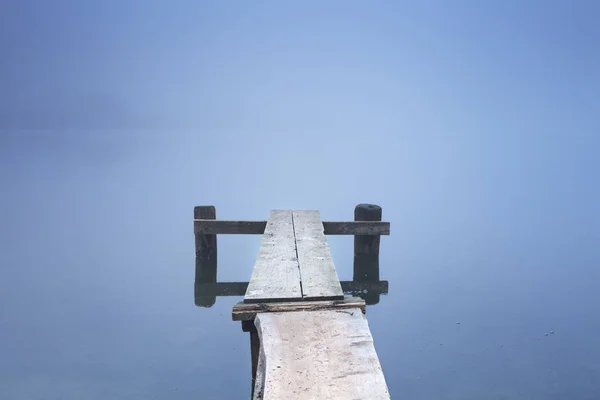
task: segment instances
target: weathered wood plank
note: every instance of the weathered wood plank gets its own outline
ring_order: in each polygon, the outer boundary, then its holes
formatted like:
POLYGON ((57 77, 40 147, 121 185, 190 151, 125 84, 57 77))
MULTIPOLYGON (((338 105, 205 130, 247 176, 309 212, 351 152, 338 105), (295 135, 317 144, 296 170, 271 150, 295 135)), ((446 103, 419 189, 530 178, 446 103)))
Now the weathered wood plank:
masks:
POLYGON ((359 308, 349 310, 270 313, 261 313, 256 316, 255 323, 260 339, 261 346, 258 363, 254 398, 265 400, 327 399, 331 400, 364 399, 374 400, 390 398, 388 389, 367 322, 359 308))
POLYGON ((351 221, 347 222, 335 221, 323 221, 324 233, 326 235, 355 235, 362 236, 385 235, 390 235, 390 222, 374 221, 351 221))
POLYGON ((293 225, 295 234, 302 289, 302 296, 304 300, 342 300, 344 296, 328 245, 323 232, 323 226, 320 220, 319 211, 293 211, 293 225))
MULTIPOLYGON (((263 234, 266 226, 267 221, 242 221, 224 220, 194 219, 194 234, 263 234)), ((390 223, 378 221, 323 221, 324 235, 390 235, 390 223)))
POLYGON ((362 298, 348 297, 341 300, 317 301, 287 302, 251 304, 246 304, 242 302, 235 304, 232 311, 232 321, 252 320, 258 313, 269 312, 282 312, 305 311, 312 311, 332 309, 338 310, 352 308, 360 308, 364 314, 366 310, 365 302, 362 298))
POLYGON ((221 220, 197 219, 194 222, 194 233, 213 234, 263 234, 267 223, 267 221, 235 221, 221 220))
POLYGON ((294 236, 294 230, 291 210, 272 210, 270 214, 250 281, 247 288, 244 299, 244 303, 257 303, 266 302, 302 300, 299 271, 299 264, 294 236))

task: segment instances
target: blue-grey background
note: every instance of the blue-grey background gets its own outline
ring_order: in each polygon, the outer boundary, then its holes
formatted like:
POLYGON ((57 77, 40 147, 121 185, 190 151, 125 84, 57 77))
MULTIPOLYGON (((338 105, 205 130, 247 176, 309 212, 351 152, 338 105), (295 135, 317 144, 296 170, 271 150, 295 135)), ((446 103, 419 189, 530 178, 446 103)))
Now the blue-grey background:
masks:
MULTIPOLYGON (((600 184, 600 24, 600 5, 593 1, 263 1, 247 2, 173 1, 4 1, 0 10, 0 399, 131 399, 248 398, 250 386, 249 337, 229 317, 234 298, 219 298, 211 309, 197 308, 193 299, 194 257, 193 206, 213 203, 222 219, 264 219, 272 208, 319 209, 324 220, 351 220, 356 203, 380 203, 393 232, 381 242, 381 277, 390 281, 390 294, 366 312, 392 396, 409 399, 600 399, 600 184)), ((243 281, 249 278, 260 241, 258 236, 219 237, 219 280, 243 281)), ((352 238, 328 238, 341 279, 352 279, 352 238)))

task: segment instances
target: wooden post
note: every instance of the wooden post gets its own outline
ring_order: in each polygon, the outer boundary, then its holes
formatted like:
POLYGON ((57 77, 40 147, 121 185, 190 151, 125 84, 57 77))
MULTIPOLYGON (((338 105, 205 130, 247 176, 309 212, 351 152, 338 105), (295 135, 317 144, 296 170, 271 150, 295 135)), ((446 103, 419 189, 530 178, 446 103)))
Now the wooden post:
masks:
MULTIPOLYGON (((354 235, 354 252, 353 281, 360 282, 379 282, 379 259, 380 235, 354 235)), ((360 204, 355 207, 355 221, 382 221, 382 209, 380 206, 371 204, 360 204)), ((369 306, 379 303, 380 293, 366 293, 361 296, 369 306)))
MULTIPOLYGON (((195 234, 196 260, 195 284, 213 283, 217 282, 217 234, 195 234)), ((214 206, 198 206, 194 208, 194 219, 216 219, 216 210, 214 206)), ((195 293, 195 305, 203 307, 211 307, 216 301, 216 296, 213 294, 203 296, 202 293, 195 293)))

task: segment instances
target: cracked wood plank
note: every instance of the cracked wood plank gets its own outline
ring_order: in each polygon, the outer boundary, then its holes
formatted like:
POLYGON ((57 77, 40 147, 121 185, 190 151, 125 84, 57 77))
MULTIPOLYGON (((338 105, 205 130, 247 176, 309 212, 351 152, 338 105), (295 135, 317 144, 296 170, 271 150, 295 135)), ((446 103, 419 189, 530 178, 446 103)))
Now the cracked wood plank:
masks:
POLYGON ((271 301, 295 301, 302 300, 302 293, 300 283, 299 268, 292 217, 292 212, 288 210, 271 210, 266 226, 261 244, 250 281, 247 288, 244 299, 244 303, 257 303, 271 301))
POLYGON ((255 322, 261 345, 258 364, 254 399, 270 400, 275 399, 297 400, 302 399, 327 399, 331 400, 362 399, 377 400, 390 399, 388 389, 367 322, 359 307, 345 310, 307 311, 272 313, 261 313, 256 316, 255 322))
POLYGON ((325 235, 319 211, 292 211, 293 222, 302 288, 302 295, 304 300, 342 300, 344 296, 325 235))

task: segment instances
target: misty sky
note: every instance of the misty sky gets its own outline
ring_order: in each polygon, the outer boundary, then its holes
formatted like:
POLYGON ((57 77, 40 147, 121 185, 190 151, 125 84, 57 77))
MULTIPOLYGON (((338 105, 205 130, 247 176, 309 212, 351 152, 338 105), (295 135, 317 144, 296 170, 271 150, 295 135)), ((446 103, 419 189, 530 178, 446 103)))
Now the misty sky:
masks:
MULTIPOLYGON (((260 220, 275 208, 319 209, 324 220, 349 220, 358 202, 381 204, 385 220, 392 222, 392 236, 382 238, 381 277, 390 281, 390 294, 366 312, 392 396, 424 399, 599 399, 600 315, 597 285, 600 280, 600 3, 592 1, 154 1, 7 1, 0 3, 0 266, 0 399, 167 398, 241 398, 249 393, 248 336, 229 320, 233 298, 219 299, 213 308, 202 310, 193 305, 192 286, 194 273, 192 219, 194 205, 215 204, 218 218, 260 220)), ((258 249, 259 237, 219 237, 219 279, 226 281, 248 281, 258 249)), ((352 239, 328 237, 340 279, 351 279, 352 239)))
POLYGON ((597 16, 600 6, 592 1, 401 2, 317 1, 290 2, 126 1, 87 2, 83 1, 4 1, 0 15, 0 39, 3 54, 0 61, 1 119, 4 128, 186 128, 277 132, 294 130, 349 135, 366 131, 385 137, 436 132, 442 135, 470 134, 480 136, 513 135, 560 135, 591 136, 599 126, 593 115, 598 108, 599 64, 597 16))

